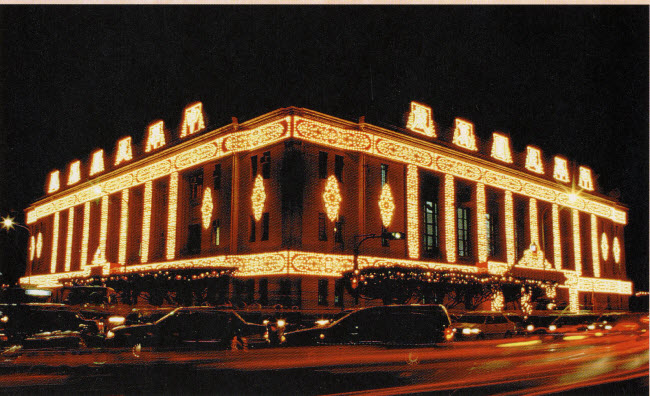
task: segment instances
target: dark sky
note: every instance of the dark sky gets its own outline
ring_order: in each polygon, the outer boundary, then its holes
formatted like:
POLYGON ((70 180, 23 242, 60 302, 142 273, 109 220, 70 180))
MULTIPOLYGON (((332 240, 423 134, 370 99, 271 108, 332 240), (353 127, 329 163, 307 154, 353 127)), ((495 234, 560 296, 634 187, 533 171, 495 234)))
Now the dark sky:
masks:
MULTIPOLYGON (((365 114, 369 123, 403 125, 402 117, 412 99, 432 105, 435 120, 442 129, 451 127, 454 116, 474 121, 478 136, 488 140, 496 129, 510 134, 515 151, 523 151, 527 144, 538 145, 549 159, 557 153, 593 169, 603 194, 618 188, 621 202, 630 207, 626 238, 628 272, 640 290, 648 290, 648 7, 612 6, 298 6, 0 6, 0 105, 0 215, 13 214, 23 222, 22 210, 42 195, 47 174, 55 168, 63 171, 74 158, 87 165, 90 153, 100 147, 110 154, 119 138, 128 134, 139 144, 148 123, 159 118, 171 127, 179 124, 183 107, 196 99, 202 101, 211 127, 227 125, 233 115, 243 121, 287 105, 305 107, 351 120, 365 114)), ((8 234, 0 234, 4 252, 12 250, 8 234)), ((2 254, 3 268, 13 267, 11 254, 2 254)))

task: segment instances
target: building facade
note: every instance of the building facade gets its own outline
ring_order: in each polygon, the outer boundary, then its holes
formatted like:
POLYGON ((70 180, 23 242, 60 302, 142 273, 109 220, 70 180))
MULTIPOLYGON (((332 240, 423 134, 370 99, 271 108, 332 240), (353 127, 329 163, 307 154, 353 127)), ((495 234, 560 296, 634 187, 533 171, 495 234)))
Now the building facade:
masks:
MULTIPOLYGON (((626 278, 623 231, 628 210, 610 198, 597 194, 590 168, 574 165, 559 155, 548 161, 540 149, 529 145, 524 153, 512 153, 508 135, 494 131, 491 143, 478 140, 471 122, 458 118, 448 130, 438 130, 429 107, 412 101, 405 128, 386 128, 360 122, 351 122, 302 108, 283 108, 240 124, 236 121, 212 131, 205 128, 201 102, 187 107, 179 131, 166 130, 163 120, 151 124, 141 148, 132 144, 130 136, 119 140, 111 156, 97 149, 86 164, 74 160, 65 170, 51 172, 46 187, 47 195, 26 209, 26 220, 31 232, 27 273, 20 283, 55 288, 72 279, 172 272, 185 269, 234 270, 227 294, 250 304, 293 306, 308 310, 349 306, 353 302, 340 276, 354 267, 354 248, 360 236, 398 230, 406 234, 406 240, 371 239, 361 244, 357 259, 358 268, 395 266, 472 274, 509 274, 558 279, 556 301, 566 303, 574 312, 582 306, 624 308, 633 286, 626 278)), ((493 296, 492 309, 501 309, 499 292, 493 296)))

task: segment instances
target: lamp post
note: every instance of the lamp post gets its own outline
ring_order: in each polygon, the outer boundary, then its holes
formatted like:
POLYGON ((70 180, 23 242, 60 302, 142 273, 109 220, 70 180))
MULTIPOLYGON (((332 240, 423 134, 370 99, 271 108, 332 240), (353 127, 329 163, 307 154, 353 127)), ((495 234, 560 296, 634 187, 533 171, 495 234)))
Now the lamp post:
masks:
POLYGON ((368 234, 354 235, 353 258, 353 275, 351 281, 351 286, 355 291, 354 295, 355 299, 355 305, 358 305, 359 297, 358 285, 359 279, 359 271, 358 258, 361 244, 368 239, 379 238, 383 238, 389 240, 398 240, 405 239, 405 234, 402 232, 391 232, 385 231, 380 234, 368 234))

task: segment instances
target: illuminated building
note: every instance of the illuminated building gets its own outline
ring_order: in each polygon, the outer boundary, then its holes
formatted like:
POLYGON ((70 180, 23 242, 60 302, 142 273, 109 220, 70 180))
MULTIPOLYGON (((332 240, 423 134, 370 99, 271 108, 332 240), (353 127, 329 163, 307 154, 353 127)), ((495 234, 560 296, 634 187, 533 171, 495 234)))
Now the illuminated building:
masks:
MULTIPOLYGON (((545 159, 541 149, 528 145, 525 156, 511 152, 510 137, 495 132, 487 145, 476 136, 474 123, 459 118, 445 129, 453 131, 453 141, 445 142, 437 134, 430 107, 413 103, 406 127, 389 129, 362 122, 347 121, 302 108, 283 108, 243 123, 236 122, 214 129, 206 127, 201 103, 187 107, 178 131, 166 130, 163 120, 150 124, 143 146, 132 145, 130 136, 117 142, 115 160, 104 162, 103 150, 96 151, 88 164, 71 165, 72 181, 62 187, 57 169, 50 173, 46 196, 26 209, 27 223, 38 239, 32 243, 28 257, 31 276, 20 281, 54 288, 71 279, 87 278, 92 274, 116 276, 170 272, 189 269, 218 273, 227 267, 235 272, 227 288, 230 300, 249 304, 295 306, 305 309, 332 309, 352 304, 353 299, 345 288, 340 274, 353 268, 354 235, 379 234, 384 230, 405 232, 407 241, 368 240, 360 249, 358 268, 402 266, 437 273, 447 271, 474 275, 517 276, 532 280, 560 279, 552 290, 557 305, 568 304, 573 311, 581 307, 624 308, 633 286, 625 277, 623 229, 627 221, 627 208, 598 192, 590 167, 577 166, 560 156, 545 159), (579 192, 570 191, 566 185, 573 181, 582 188, 579 192)), ((502 290, 495 290, 485 309, 506 309, 502 290)), ((525 310, 533 309, 530 291, 525 288, 519 301, 525 310)))

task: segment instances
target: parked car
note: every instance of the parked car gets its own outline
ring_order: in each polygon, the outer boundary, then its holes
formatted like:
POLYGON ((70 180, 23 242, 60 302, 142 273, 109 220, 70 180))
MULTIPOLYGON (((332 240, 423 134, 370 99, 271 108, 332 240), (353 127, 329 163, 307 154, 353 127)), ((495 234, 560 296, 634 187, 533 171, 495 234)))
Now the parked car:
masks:
POLYGON ((102 336, 97 322, 83 318, 80 314, 60 304, 46 304, 1 304, 0 309, 0 332, 6 339, 5 343, 13 345, 19 344, 26 348, 75 347, 83 345, 93 346, 101 344, 102 336))
POLYGON ((564 314, 556 317, 552 323, 548 327, 549 333, 555 334, 582 333, 586 332, 589 328, 599 316, 595 314, 564 314))
POLYGON ((588 329, 593 332, 600 332, 604 334, 638 334, 647 332, 648 328, 648 314, 618 313, 606 313, 597 318, 598 319, 588 325, 588 329))
POLYGON ((107 346, 132 346, 136 345, 158 347, 179 347, 217 349, 229 347, 234 337, 244 337, 254 334, 264 334, 265 326, 246 322, 235 311, 216 309, 209 307, 183 307, 175 309, 152 323, 138 324, 117 327, 107 333, 107 346))
POLYGON ((325 324, 312 328, 285 333, 285 345, 289 346, 340 343, 351 343, 355 344, 368 343, 401 344, 424 344, 437 343, 453 339, 453 332, 448 313, 443 305, 391 305, 360 309, 351 312, 330 324, 325 324))
POLYGON ((454 325, 456 336, 459 339, 481 339, 488 338, 509 337, 517 334, 517 325, 502 313, 491 312, 487 313, 477 312, 463 314, 454 325))
POLYGON ((546 334, 550 332, 549 328, 553 322, 557 317, 557 315, 531 315, 524 318, 520 326, 520 327, 524 329, 524 335, 537 335, 546 334))

